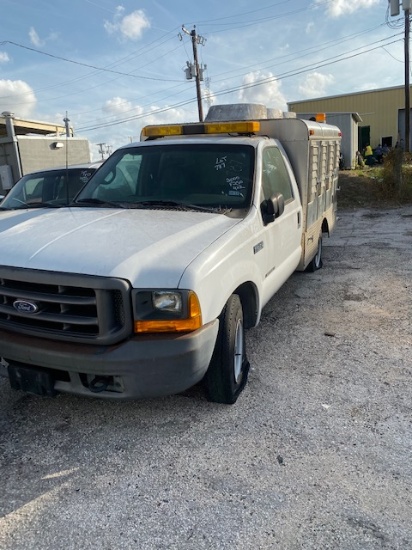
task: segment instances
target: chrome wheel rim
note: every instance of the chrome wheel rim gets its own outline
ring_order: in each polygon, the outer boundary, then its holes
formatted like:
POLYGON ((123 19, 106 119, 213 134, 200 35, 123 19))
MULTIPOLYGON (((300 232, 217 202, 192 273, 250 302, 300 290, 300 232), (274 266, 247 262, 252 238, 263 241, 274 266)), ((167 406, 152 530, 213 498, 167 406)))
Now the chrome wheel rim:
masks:
POLYGON ((241 320, 237 321, 235 336, 234 347, 234 374, 235 382, 238 383, 241 377, 242 371, 244 351, 244 339, 243 324, 241 320))
POLYGON ((315 256, 315 264, 317 268, 319 268, 321 260, 322 250, 322 239, 319 239, 318 245, 318 249, 315 256))

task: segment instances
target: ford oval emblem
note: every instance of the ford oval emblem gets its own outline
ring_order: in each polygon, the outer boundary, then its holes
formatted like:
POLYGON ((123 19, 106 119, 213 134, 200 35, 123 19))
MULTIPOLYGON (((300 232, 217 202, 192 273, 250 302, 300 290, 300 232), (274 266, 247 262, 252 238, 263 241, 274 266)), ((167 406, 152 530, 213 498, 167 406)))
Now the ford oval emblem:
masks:
POLYGON ((20 299, 13 301, 13 307, 19 312, 24 313, 33 314, 39 311, 39 306, 34 302, 29 301, 20 299))

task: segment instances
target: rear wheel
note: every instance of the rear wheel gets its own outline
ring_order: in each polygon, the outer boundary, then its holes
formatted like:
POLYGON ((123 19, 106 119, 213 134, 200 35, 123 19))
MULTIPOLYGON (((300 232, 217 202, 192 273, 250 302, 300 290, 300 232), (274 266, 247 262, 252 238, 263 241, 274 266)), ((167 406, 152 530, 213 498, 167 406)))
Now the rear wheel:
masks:
POLYGON ((306 269, 309 272, 314 272, 322 267, 323 263, 322 258, 322 236, 320 236, 318 240, 318 247, 315 255, 311 261, 308 265, 306 269))
POLYGON ((241 303, 238 295, 232 295, 229 299, 219 318, 220 324, 219 331, 212 359, 204 380, 208 401, 229 404, 235 403, 246 384, 249 370, 249 363, 247 359, 243 321, 243 312, 241 303))

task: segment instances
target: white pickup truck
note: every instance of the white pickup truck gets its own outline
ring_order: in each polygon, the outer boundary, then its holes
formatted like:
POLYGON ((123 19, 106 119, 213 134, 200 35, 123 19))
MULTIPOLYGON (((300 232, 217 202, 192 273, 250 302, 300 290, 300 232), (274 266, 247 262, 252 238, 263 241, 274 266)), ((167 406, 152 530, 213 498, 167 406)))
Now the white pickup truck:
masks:
POLYGON ((327 124, 290 118, 267 119, 262 106, 237 105, 211 108, 205 122, 144 127, 141 141, 116 150, 83 188, 69 207, 33 209, 21 204, 13 210, 0 212, 0 358, 12 388, 48 396, 61 392, 105 398, 129 399, 175 394, 202 381, 209 401, 234 404, 247 381, 249 366, 246 354, 244 329, 258 324, 263 307, 295 270, 314 270, 321 267, 322 235, 334 229, 341 131, 327 124))

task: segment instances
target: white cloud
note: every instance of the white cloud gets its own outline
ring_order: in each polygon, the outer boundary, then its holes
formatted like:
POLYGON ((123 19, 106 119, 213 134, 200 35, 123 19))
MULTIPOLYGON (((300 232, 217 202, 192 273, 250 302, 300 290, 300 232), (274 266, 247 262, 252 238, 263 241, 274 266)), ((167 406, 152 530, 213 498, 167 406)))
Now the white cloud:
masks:
POLYGON ((249 103, 258 103, 266 105, 268 107, 277 108, 286 110, 286 100, 280 89, 281 83, 275 79, 274 75, 270 72, 265 73, 260 71, 255 71, 244 76, 242 84, 246 87, 239 92, 239 101, 249 103), (263 84, 257 84, 258 82, 263 80, 263 84))
POLYGON ((33 90, 26 82, 19 80, 14 81, 8 80, 0 80, 0 93, 2 108, 1 106, 2 111, 11 111, 18 117, 24 118, 30 116, 34 108, 37 101, 33 90))
POLYGON ((184 109, 169 108, 167 105, 162 107, 154 105, 147 107, 143 107, 139 105, 134 105, 129 101, 120 97, 114 97, 106 102, 101 110, 105 113, 118 119, 137 117, 131 121, 132 126, 136 129, 136 124, 142 127, 149 124, 160 124, 176 122, 182 122, 185 120, 184 109))
POLYGON ((320 97, 326 94, 327 86, 334 82, 334 77, 329 74, 324 74, 316 72, 307 75, 305 79, 299 86, 299 91, 302 96, 306 98, 315 97, 320 97))
MULTIPOLYGON (((185 111, 183 109, 164 107, 155 106, 151 106, 149 110, 150 114, 142 119, 141 125, 142 127, 151 124, 158 124, 175 123, 182 122, 186 121, 187 116, 185 111), (159 110, 164 112, 158 112, 159 110)), ((147 109, 144 111, 147 112, 147 109)))
POLYGON ((45 39, 41 39, 34 27, 31 27, 29 31, 29 35, 30 41, 33 45, 37 47, 41 47, 45 45, 46 43, 52 41, 50 42, 56 41, 59 35, 57 32, 51 32, 45 39))
POLYGON ((133 107, 130 101, 123 99, 119 97, 115 97, 107 101, 106 101, 103 107, 102 111, 111 115, 116 115, 123 114, 133 109, 133 107))
MULTIPOLYGON (((343 15, 351 14, 355 12, 361 10, 365 10, 377 6, 380 2, 380 0, 358 0, 355 2, 351 2, 347 0, 334 0, 331 2, 329 2, 326 8, 326 13, 330 16, 335 18, 339 17, 343 15)), ((320 6, 322 10, 325 5, 325 0, 315 0, 315 4, 320 6)))
POLYGON ((44 45, 44 41, 41 40, 38 34, 34 28, 35 27, 31 27, 29 31, 29 36, 31 43, 37 47, 44 45))
POLYGON ((122 15, 125 11, 125 7, 121 5, 120 5, 116 7, 116 17, 121 17, 122 15))
POLYGON ((0 52, 0 63, 6 63, 10 61, 10 59, 7 53, 5 52, 0 52))
POLYGON ((138 10, 127 16, 126 15, 122 21, 121 30, 124 36, 133 40, 139 39, 146 28, 150 28, 150 23, 143 10, 138 10))
POLYGON ((118 6, 113 22, 105 21, 104 26, 105 30, 110 34, 118 34, 120 39, 121 38, 133 40, 137 40, 141 38, 145 29, 151 28, 150 22, 143 10, 137 10, 123 17, 124 8, 118 6))

